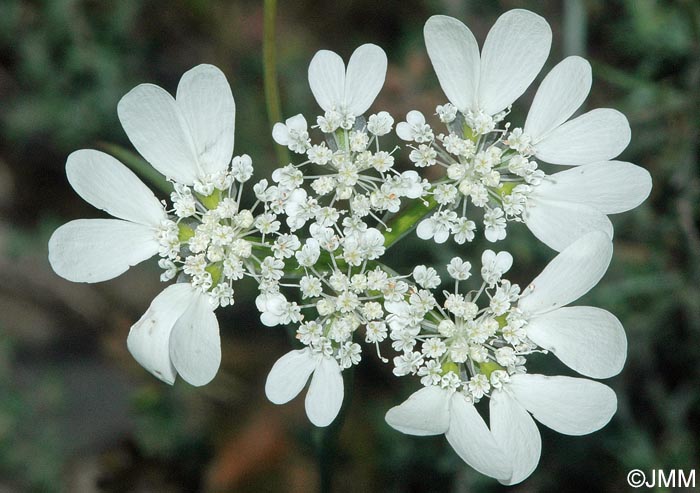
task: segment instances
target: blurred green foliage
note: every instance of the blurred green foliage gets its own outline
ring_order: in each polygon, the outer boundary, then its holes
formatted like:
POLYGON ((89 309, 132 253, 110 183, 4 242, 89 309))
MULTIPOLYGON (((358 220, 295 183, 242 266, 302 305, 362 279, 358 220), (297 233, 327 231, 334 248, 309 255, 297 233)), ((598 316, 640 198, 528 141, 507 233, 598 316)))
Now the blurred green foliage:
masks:
MULTIPOLYGON (((41 294, 21 287, 51 276, 44 257, 47 231, 63 221, 97 214, 71 191, 62 172, 68 152, 81 148, 130 149, 116 117, 117 100, 138 82, 152 82, 173 91, 182 72, 203 61, 220 66, 230 78, 237 104, 236 152, 253 156, 257 178, 267 177, 277 161, 265 113, 262 78, 262 1, 196 1, 0 0, 0 177, 8 177, 0 204, 0 259, 5 267, 25 261, 38 269, 0 288, 2 307, 30 301, 46 311, 56 330, 39 343, 27 318, 0 322, 0 370, 0 486, 25 491, 71 490, 71 461, 98 455, 104 491, 126 491, 146 484, 154 491, 205 491, 231 440, 234 446, 258 413, 287 416, 290 411, 265 403, 261 384, 274 359, 289 346, 285 332, 260 328, 251 301, 255 291, 244 286, 231 314, 221 317, 225 346, 223 371, 207 389, 162 386, 132 362, 123 347, 126 332, 159 288, 153 266, 129 274, 132 284, 90 287, 96 309, 76 304, 69 283, 44 282, 41 294), (128 414, 114 436, 97 437, 89 450, 76 451, 63 423, 67 411, 83 404, 67 397, 70 380, 53 362, 96 358, 127 381, 128 414), (18 378, 22 371, 36 367, 55 369, 33 379, 18 378), (117 461, 104 451, 122 450, 126 441, 128 460, 117 461)), ((306 82, 306 67, 316 49, 330 48, 347 57, 358 43, 373 42, 386 48, 390 62, 387 84, 377 103, 399 120, 411 108, 429 113, 444 100, 423 48, 422 26, 429 15, 440 13, 461 17, 481 41, 498 14, 512 7, 530 8, 546 17, 555 33, 549 68, 563 57, 567 46, 584 46, 594 69, 594 85, 586 107, 614 107, 628 115, 633 133, 632 143, 619 159, 637 163, 652 172, 655 187, 645 205, 616 218, 615 258, 603 282, 581 302, 612 310, 626 327, 629 344, 628 361, 621 375, 609 381, 619 397, 619 412, 606 429, 586 437, 565 437, 542 428, 543 450, 540 466, 530 479, 514 491, 623 491, 629 469, 700 469, 700 286, 700 3, 693 0, 574 0, 562 2, 412 0, 333 2, 279 2, 277 41, 283 119, 303 111, 308 119, 317 111, 306 82), (563 24, 581 26, 586 39, 568 40, 563 24), (570 19, 574 2, 585 15, 570 19)), ((398 382, 368 351, 364 367, 356 373, 353 401, 340 436, 335 461, 337 491, 501 491, 505 489, 463 465, 442 437, 408 437, 383 424, 383 413, 416 389, 417 381, 398 382)), ((253 491, 270 471, 282 478, 314 476, 311 429, 300 412, 281 426, 289 432, 279 440, 285 454, 231 486, 232 491, 253 491)), ((477 252, 483 245, 434 247, 408 238, 395 246, 388 258, 392 267, 403 272, 416 258, 442 266, 455 254, 477 252)), ((554 256, 521 228, 513 227, 507 244, 517 261, 517 282, 527 282, 554 256)), ((535 362, 544 373, 567 373, 567 369, 550 358, 535 362)), ((513 112, 524 116, 531 90, 513 112)), ((97 415, 107 429, 114 417, 97 415)))

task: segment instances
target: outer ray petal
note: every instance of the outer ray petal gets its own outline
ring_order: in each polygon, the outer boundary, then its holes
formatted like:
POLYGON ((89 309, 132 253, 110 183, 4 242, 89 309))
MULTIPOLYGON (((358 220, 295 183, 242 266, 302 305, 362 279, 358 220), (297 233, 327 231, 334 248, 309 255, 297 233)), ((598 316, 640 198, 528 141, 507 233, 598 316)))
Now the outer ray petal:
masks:
POLYGON ((156 254, 159 247, 154 229, 148 226, 115 219, 83 219, 72 221, 60 227, 54 232, 49 241, 49 261, 54 271, 63 278, 75 282, 99 282, 114 278, 126 271, 129 267, 137 264, 156 254))
POLYGON ((497 443, 494 437, 473 405, 467 401, 464 395, 460 393, 454 393, 451 400, 450 423, 446 438, 457 454, 469 465, 479 472, 497 479, 507 481, 512 476, 512 467, 505 453, 497 443))
POLYGON ((265 386, 265 393, 269 400, 275 404, 283 404, 289 402, 299 394, 306 384, 316 365, 316 361, 311 352, 307 349, 302 349, 289 352, 277 360, 270 371, 267 378, 265 386))
POLYGON ((552 260, 530 285, 533 289, 519 300, 518 307, 531 315, 543 314, 564 306, 578 299, 595 286, 605 273, 612 257, 612 243, 610 238, 606 233, 598 231, 587 234, 569 246, 552 260))
POLYGON ((387 58, 385 53, 380 47, 373 44, 364 44, 356 49, 348 62, 345 86, 345 101, 348 111, 354 115, 359 116, 366 112, 378 95, 384 83, 387 69, 387 58))
POLYGON ((158 226, 167 216, 162 205, 147 186, 132 172, 113 157, 96 150, 85 149, 76 151, 69 155, 66 166, 66 171, 69 182, 74 189, 82 198, 95 207, 104 211, 115 217, 143 225, 158 226))
POLYGON ((586 234, 596 231, 602 231, 611 237, 613 236, 613 226, 609 219, 604 212, 585 204, 550 200, 540 197, 540 193, 537 189, 531 196, 528 202, 528 208, 524 216, 524 221, 527 226, 538 239, 556 251, 561 251, 586 234))
POLYGON ((170 355, 173 365, 182 378, 193 386, 201 386, 210 382, 215 376, 218 371, 221 360, 221 348, 218 322, 208 299, 208 295, 192 290, 192 300, 187 309, 174 325, 170 339, 170 355))
POLYGON ((162 88, 152 84, 140 84, 126 94, 118 103, 118 115, 124 129, 135 148, 154 168, 167 177, 190 186, 200 174, 197 163, 197 157, 187 124, 174 98, 162 88))
POLYGON ((541 451, 541 438, 537 426, 525 408, 520 404, 506 391, 499 390, 493 392, 490 401, 490 423, 492 433, 497 443, 507 456, 513 467, 513 473, 511 478, 503 483, 509 485, 517 484, 526 479, 534 470, 539 462, 541 451))
POLYGON ((606 161, 578 166, 552 175, 537 187, 537 196, 547 200, 576 202, 591 206, 606 214, 620 213, 635 208, 649 196, 652 184, 650 174, 644 169, 631 163, 618 161, 606 161))
POLYGON ((290 136, 288 127, 284 124, 279 122, 273 126, 272 133, 273 138, 277 144, 285 146, 289 144, 290 140, 290 136))
POLYGON ((559 376, 554 377, 532 374, 519 374, 512 376, 508 387, 516 398, 539 422, 560 433, 570 435, 584 435, 598 430, 608 423, 616 411, 617 403, 615 392, 607 386, 592 380, 559 376))
POLYGON ((169 384, 173 384, 176 377, 176 371, 170 359, 169 340, 174 324, 182 315, 192 300, 192 289, 188 283, 181 283, 168 286, 158 295, 154 299, 145 314, 131 327, 127 340, 127 346, 130 352, 139 364, 161 380, 169 384))
POLYGON ((613 314, 599 308, 582 306, 584 307, 565 307, 530 319, 527 328, 527 334, 530 339, 541 347, 551 351, 565 364, 583 375, 594 378, 608 378, 618 374, 624 365, 627 349, 627 340, 621 323, 613 314))
POLYGON ((535 155, 541 160, 549 163, 567 165, 580 165, 613 159, 621 153, 630 142, 631 132, 628 121, 623 114, 613 109, 605 108, 592 110, 560 126, 552 131, 535 146, 535 155))
POLYGON ((325 427, 332 423, 338 414, 342 405, 344 394, 344 386, 340 367, 334 358, 327 357, 323 357, 317 362, 305 400, 305 409, 310 421, 315 425, 319 427, 325 427))
POLYGON ((315 98, 320 107, 325 111, 330 111, 336 106, 344 103, 345 87, 345 66, 341 57, 335 53, 327 50, 320 50, 313 58, 310 64, 308 72, 309 84, 315 98))
POLYGON ((552 35, 550 27, 544 18, 527 10, 515 9, 501 15, 488 34, 482 50, 480 79, 478 90, 478 106, 490 116, 508 107, 527 89, 541 69, 549 53, 552 35))
POLYGON ((221 70, 212 65, 202 64, 187 71, 180 80, 175 101, 187 124, 187 130, 192 137, 194 148, 199 164, 204 172, 210 174, 226 169, 230 163, 233 152, 235 123, 235 102, 228 81, 221 70))
POLYGON ((442 88, 449 101, 462 111, 475 109, 477 88, 480 70, 480 62, 478 45, 471 31, 460 21, 451 17, 438 15, 432 17, 425 23, 424 32, 426 47, 433 66, 442 88))
POLYGON ((447 432, 449 425, 449 407, 451 392, 436 386, 429 386, 419 390, 411 395, 408 399, 401 404, 390 409, 387 413, 385 418, 388 424, 397 430, 407 434, 421 436, 443 434, 447 432))
POLYGON ((535 96, 524 126, 524 132, 533 137, 533 143, 536 143, 546 136, 549 132, 569 119, 585 100, 590 90, 592 82, 592 76, 590 64, 583 58, 576 56, 571 56, 563 60, 552 69, 541 83, 535 96))

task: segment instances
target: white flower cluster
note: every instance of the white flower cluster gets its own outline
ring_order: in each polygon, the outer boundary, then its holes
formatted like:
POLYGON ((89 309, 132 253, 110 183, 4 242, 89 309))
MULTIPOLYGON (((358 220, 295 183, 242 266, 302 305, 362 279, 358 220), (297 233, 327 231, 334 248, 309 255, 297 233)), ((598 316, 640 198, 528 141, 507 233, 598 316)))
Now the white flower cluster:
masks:
POLYGON ((259 237, 279 230, 280 223, 274 214, 266 213, 255 216, 252 210, 241 208, 240 202, 243 183, 252 177, 252 161, 248 155, 233 157, 230 169, 223 170, 213 176, 198 180, 192 188, 176 182, 170 197, 173 204, 172 215, 174 219, 163 220, 158 238, 160 243, 160 257, 159 266, 165 270, 160 279, 165 282, 181 275, 180 282, 188 282, 195 288, 210 295, 213 306, 228 306, 234 303, 233 282, 257 271, 253 249, 257 246, 264 246, 259 237))
MULTIPOLYGON (((437 165, 445 169, 445 178, 432 183, 430 192, 438 205, 434 215, 425 219, 418 225, 417 234, 422 239, 433 239, 437 243, 444 243, 451 234, 455 242, 462 244, 473 239, 476 226, 466 215, 468 202, 484 210, 484 235, 492 243, 505 238, 507 221, 521 221, 532 187, 540 184, 545 175, 532 158, 532 150, 528 138, 519 127, 510 132, 497 128, 507 114, 502 112, 492 117, 480 111, 461 113, 451 102, 437 107, 436 111, 443 123, 447 124, 449 133, 435 135, 433 129, 426 123, 424 115, 416 110, 409 112, 405 121, 397 124, 397 134, 402 139, 413 143, 409 158, 417 168, 422 168, 437 165)), ((510 125, 506 123, 503 128, 508 129, 510 125)))
POLYGON ((552 353, 568 366, 586 377, 609 378, 621 371, 626 355, 626 338, 621 323, 607 311, 592 307, 566 307, 594 286, 604 274, 612 256, 612 243, 605 232, 593 232, 582 237, 564 250, 523 290, 502 277, 510 268, 514 259, 506 252, 485 251, 482 256, 481 285, 477 290, 460 292, 461 282, 469 278, 469 264, 456 257, 448 266, 449 275, 455 280, 454 292, 446 293, 442 306, 426 288, 438 286, 437 278, 427 285, 423 267, 414 272, 413 277, 422 289, 401 302, 387 306, 394 348, 404 352, 394 360, 396 375, 418 374, 424 387, 386 414, 387 422, 399 431, 417 435, 444 434, 457 453, 474 468, 507 484, 515 484, 526 478, 537 466, 542 441, 532 417, 560 433, 575 435, 590 433, 605 425, 616 411, 615 393, 608 387, 592 380, 559 376, 553 377, 527 373, 527 356, 535 352, 552 353), (489 397, 490 423, 488 427, 474 405, 489 397), (485 294, 488 304, 482 307, 477 303, 485 294))
POLYGON ((390 314, 387 320, 391 329, 390 336, 393 348, 403 353, 394 359, 394 373, 398 376, 417 374, 425 386, 436 385, 455 391, 461 391, 476 403, 493 388, 500 388, 510 375, 524 372, 525 357, 536 348, 527 338, 525 328, 527 322, 516 304, 520 294, 520 287, 501 277, 511 268, 513 260, 509 253, 487 250, 483 253, 481 274, 483 282, 479 289, 460 293, 460 283, 471 277, 471 264, 456 256, 447 267, 448 275, 454 279, 454 292, 445 294, 444 302, 439 305, 431 289, 442 284, 434 269, 417 265, 412 276, 420 288, 399 302, 386 302, 386 308, 390 314), (479 307, 479 298, 488 297, 488 306, 479 307))
POLYGON ((442 243, 451 236, 459 244, 473 240, 477 223, 467 218, 468 204, 483 209, 484 237, 492 242, 505 239, 508 221, 524 222, 540 240, 559 251, 585 232, 613 229, 605 215, 635 207, 638 203, 638 193, 620 193, 614 189, 624 186, 615 176, 618 172, 634 176, 632 188, 646 181, 643 171, 631 164, 612 161, 630 142, 630 130, 625 116, 613 109, 596 109, 569 120, 588 95, 591 85, 591 70, 587 60, 570 56, 553 68, 540 85, 523 126, 514 127, 506 121, 511 105, 533 81, 547 57, 551 41, 551 32, 545 20, 527 11, 513 10, 503 15, 490 32, 481 54, 472 33, 457 19, 435 15, 425 25, 426 46, 442 87, 450 102, 435 108, 448 133, 436 133, 420 111, 413 110, 397 126, 398 137, 411 143, 410 159, 418 169, 438 165, 444 169, 444 177, 431 183, 430 193, 437 204, 436 213, 420 222, 417 231, 420 238, 442 243), (576 179, 567 171, 547 175, 538 162, 579 167, 576 179), (569 193, 574 180, 579 193, 573 195, 569 193), (601 193, 615 200, 599 200, 601 193))
MULTIPOLYGON (((315 56, 310 65, 310 85, 325 114, 317 118, 318 128, 324 135, 324 142, 312 146, 305 117, 298 115, 274 126, 273 136, 277 143, 307 158, 298 165, 289 164, 272 172, 273 187, 262 181, 256 189, 257 197, 275 211, 284 213, 289 231, 278 236, 273 247, 273 256, 264 259, 278 266, 278 276, 261 274, 260 291, 256 301, 264 325, 298 324, 297 339, 309 349, 301 352, 293 351, 279 360, 268 377, 266 393, 273 402, 284 403, 296 396, 310 374, 301 372, 299 378, 302 383, 295 394, 288 394, 289 366, 311 367, 309 361, 324 361, 321 371, 335 376, 336 385, 342 389, 342 380, 337 377, 341 371, 359 363, 362 352, 355 333, 363 327, 366 341, 377 349, 388 333, 383 306, 384 301, 402 299, 409 288, 407 283, 376 264, 385 252, 382 216, 399 211, 402 198, 419 199, 428 185, 414 170, 400 173, 394 169, 394 158, 390 152, 381 150, 379 139, 393 129, 393 118, 385 111, 371 115, 366 121, 362 115, 373 101, 384 82, 386 59, 384 52, 375 45, 363 45, 352 55, 346 71, 342 60, 332 52, 322 51, 315 56), (335 72, 337 87, 319 86, 313 74, 335 72), (283 270, 289 266, 300 273, 297 279, 281 283, 283 270), (354 78, 371 81, 373 85, 358 85, 354 78), (365 72, 373 67, 381 67, 381 73, 365 72), (297 234, 306 231, 306 239, 302 241, 297 234), (301 299, 302 306, 288 299, 301 299)), ((326 393, 330 400, 323 402, 323 397, 307 398, 307 413, 314 425, 325 426, 334 420, 342 404, 342 391, 326 393)))
POLYGON ((637 207, 648 195, 652 184, 648 172, 628 162, 610 161, 626 148, 631 134, 625 116, 612 109, 596 109, 570 120, 591 89, 591 66, 581 57, 568 57, 543 78, 523 126, 514 128, 506 121, 512 104, 534 80, 550 52, 551 30, 544 19, 526 10, 513 10, 498 18, 481 51, 469 29, 457 19, 434 15, 424 26, 427 51, 449 102, 435 109, 447 132, 437 133, 415 109, 395 129, 408 148, 382 148, 395 122, 386 110, 365 116, 384 84, 388 62, 382 48, 367 43, 354 51, 347 65, 333 51, 318 51, 309 67, 309 86, 323 112, 311 128, 302 114, 273 125, 272 138, 299 158, 252 185, 251 207, 241 192, 254 173, 249 155, 233 156, 235 103, 226 78, 218 68, 202 64, 182 75, 175 97, 151 83, 137 86, 119 101, 118 116, 135 149, 173 185, 169 206, 159 200, 131 171, 112 157, 94 150, 80 150, 70 155, 65 169, 72 187, 87 201, 115 218, 72 221, 56 230, 49 243, 49 260, 56 273, 76 283, 110 280, 140 262, 158 254, 162 281, 174 281, 159 294, 128 335, 127 346, 137 361, 158 378, 172 385, 178 374, 192 385, 204 385, 216 376, 221 360, 219 329, 214 310, 234 303, 234 283, 247 275, 258 283, 257 307, 263 326, 292 325, 300 347, 282 356, 272 367, 265 385, 266 396, 277 405, 293 400, 309 383, 304 405, 311 423, 326 427, 338 417, 344 398, 343 371, 361 363, 364 343, 384 362, 383 350, 394 349, 393 374, 417 376, 424 387, 387 413, 386 421, 397 430, 414 435, 444 435, 460 457, 477 470, 510 485, 530 476, 540 458, 541 440, 535 420, 563 434, 582 435, 603 427, 616 411, 616 396, 609 387, 586 378, 536 375, 526 370, 530 354, 551 353, 583 377, 608 378, 620 372, 626 356, 626 338, 620 322, 604 309, 567 306, 589 291, 604 275, 612 255, 612 226, 607 216, 637 207), (471 290, 473 260, 455 256, 446 267, 449 280, 430 265, 415 265, 410 275, 399 275, 385 262, 386 251, 415 227, 421 240, 471 242, 477 233, 471 206, 483 209, 483 236, 492 243, 506 238, 507 221, 522 222, 545 244, 560 252, 534 281, 522 289, 504 277, 515 261, 508 251, 483 251, 480 261, 480 279, 471 290), (418 173, 433 165, 445 170, 430 181, 418 173), (570 167, 546 174, 541 164, 570 167), (417 169, 400 171, 401 157, 417 169))
POLYGON ((292 231, 300 229, 313 217, 321 227, 332 227, 346 211, 333 207, 340 201, 348 201, 347 214, 343 219, 343 226, 356 230, 365 229, 364 220, 382 223, 380 217, 387 212, 397 213, 403 197, 414 199, 421 197, 429 184, 414 171, 397 172, 394 168, 393 151, 380 150, 380 137, 390 134, 395 120, 385 111, 370 115, 366 122, 363 116, 383 85, 386 68, 386 56, 381 48, 368 44, 358 48, 352 56, 346 72, 343 62, 336 54, 328 51, 321 51, 313 58, 309 71, 310 85, 325 114, 317 118, 317 125, 325 140, 318 144, 311 144, 306 119, 300 114, 274 126, 273 137, 277 143, 305 156, 306 160, 296 165, 290 164, 275 171, 272 176, 278 187, 274 193, 289 197, 283 201, 288 225, 292 231), (327 73, 336 74, 330 83, 314 79, 327 73), (307 181, 313 193, 308 194, 302 186, 307 181))

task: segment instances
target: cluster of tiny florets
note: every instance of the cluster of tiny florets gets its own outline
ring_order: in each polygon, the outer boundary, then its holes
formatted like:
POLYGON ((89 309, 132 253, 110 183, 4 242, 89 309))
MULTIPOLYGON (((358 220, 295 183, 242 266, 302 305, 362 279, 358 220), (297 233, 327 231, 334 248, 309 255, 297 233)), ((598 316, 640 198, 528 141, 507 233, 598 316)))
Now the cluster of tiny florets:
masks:
POLYGON ((443 282, 435 269, 421 265, 415 267, 412 276, 415 283, 404 298, 397 302, 386 301, 392 347, 401 354, 394 358, 394 375, 418 375, 425 386, 437 386, 454 391, 461 391, 475 403, 507 381, 512 374, 525 372, 526 356, 538 348, 527 337, 527 321, 516 305, 522 293, 519 286, 502 277, 512 264, 512 257, 506 252, 495 253, 487 249, 482 256, 481 285, 478 290, 462 292, 460 288, 463 282, 471 278, 471 264, 456 256, 447 266, 447 273, 454 281, 453 291, 442 291, 442 304, 438 302, 433 292, 443 282), (486 296, 486 306, 480 306, 480 302, 486 296))
POLYGON ((311 144, 305 117, 298 115, 278 124, 273 135, 278 143, 286 146, 295 153, 303 155, 305 160, 298 164, 290 164, 273 172, 272 178, 277 188, 270 193, 285 196, 272 198, 285 203, 284 209, 289 227, 293 231, 303 227, 306 222, 314 218, 325 227, 338 223, 341 216, 350 222, 369 221, 379 222, 384 214, 398 212, 402 198, 416 199, 423 195, 428 185, 414 170, 400 173, 394 169, 394 150, 381 150, 379 138, 391 132, 394 120, 386 111, 371 115, 366 121, 363 117, 352 117, 352 125, 328 125, 328 111, 325 117, 318 117, 318 127, 324 135, 325 140, 317 144, 311 144), (310 192, 301 187, 308 183, 310 192), (338 205, 341 200, 346 207, 338 205))
POLYGON ((356 341, 355 332, 363 329, 365 342, 375 345, 379 354, 379 345, 388 335, 383 301, 403 299, 408 290, 408 284, 399 277, 388 272, 375 262, 385 253, 382 215, 399 210, 402 198, 420 198, 428 185, 415 171, 400 173, 394 169, 393 151, 381 150, 379 139, 392 130, 394 119, 386 112, 375 113, 366 119, 334 112, 328 112, 317 118, 318 128, 324 135, 325 141, 312 145, 305 117, 298 115, 276 125, 273 135, 276 141, 305 158, 300 164, 289 164, 274 171, 272 177, 273 184, 263 180, 254 186, 256 196, 272 214, 285 214, 288 232, 276 232, 270 256, 264 258, 257 276, 260 290, 256 303, 264 325, 297 324, 297 339, 314 352, 337 360, 342 369, 358 364, 361 358, 361 347, 356 341), (290 271, 296 275, 281 280, 290 271))
POLYGON ((178 277, 200 290, 209 293, 213 306, 225 306, 233 304, 233 282, 256 270, 253 251, 266 234, 276 232, 281 226, 275 215, 266 211, 256 216, 252 210, 241 208, 241 195, 243 184, 251 178, 253 170, 250 156, 244 155, 233 158, 230 168, 216 174, 199 179, 191 186, 173 182, 174 191, 170 195, 172 206, 168 220, 163 221, 158 233, 161 274, 161 280, 165 282, 178 277))
POLYGON ((469 203, 483 210, 484 237, 493 242, 505 239, 507 221, 521 221, 532 189, 538 185, 545 175, 532 158, 533 151, 529 138, 520 128, 510 129, 510 124, 504 121, 508 113, 504 111, 494 116, 490 116, 482 112, 459 112, 451 103, 436 107, 437 116, 447 126, 447 133, 436 134, 421 112, 413 110, 408 113, 405 120, 397 125, 397 133, 400 138, 411 143, 410 160, 418 169, 437 165, 445 169, 445 177, 432 183, 427 193, 432 196, 437 204, 436 212, 419 223, 417 234, 423 239, 432 239, 438 243, 444 243, 450 236, 459 244, 472 241, 475 236, 476 223, 467 217, 467 207, 469 203))

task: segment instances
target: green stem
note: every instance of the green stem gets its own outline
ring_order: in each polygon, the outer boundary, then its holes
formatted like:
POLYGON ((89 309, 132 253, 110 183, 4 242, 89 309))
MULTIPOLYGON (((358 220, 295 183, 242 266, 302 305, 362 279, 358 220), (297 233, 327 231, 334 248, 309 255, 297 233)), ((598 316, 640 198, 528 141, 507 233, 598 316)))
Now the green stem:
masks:
MULTIPOLYGON (((276 66, 275 20, 276 16, 277 0, 264 0, 263 52, 263 60, 264 88, 267 112, 270 128, 276 123, 281 121, 281 108, 277 75, 276 66)), ((280 165, 286 165, 289 161, 289 156, 288 149, 283 146, 276 146, 277 157, 280 165)))
POLYGON ((420 220, 437 207, 437 203, 432 195, 425 198, 427 205, 421 200, 415 200, 389 220, 387 223, 388 229, 384 232, 385 242, 385 246, 387 249, 391 247, 415 228, 420 220))

